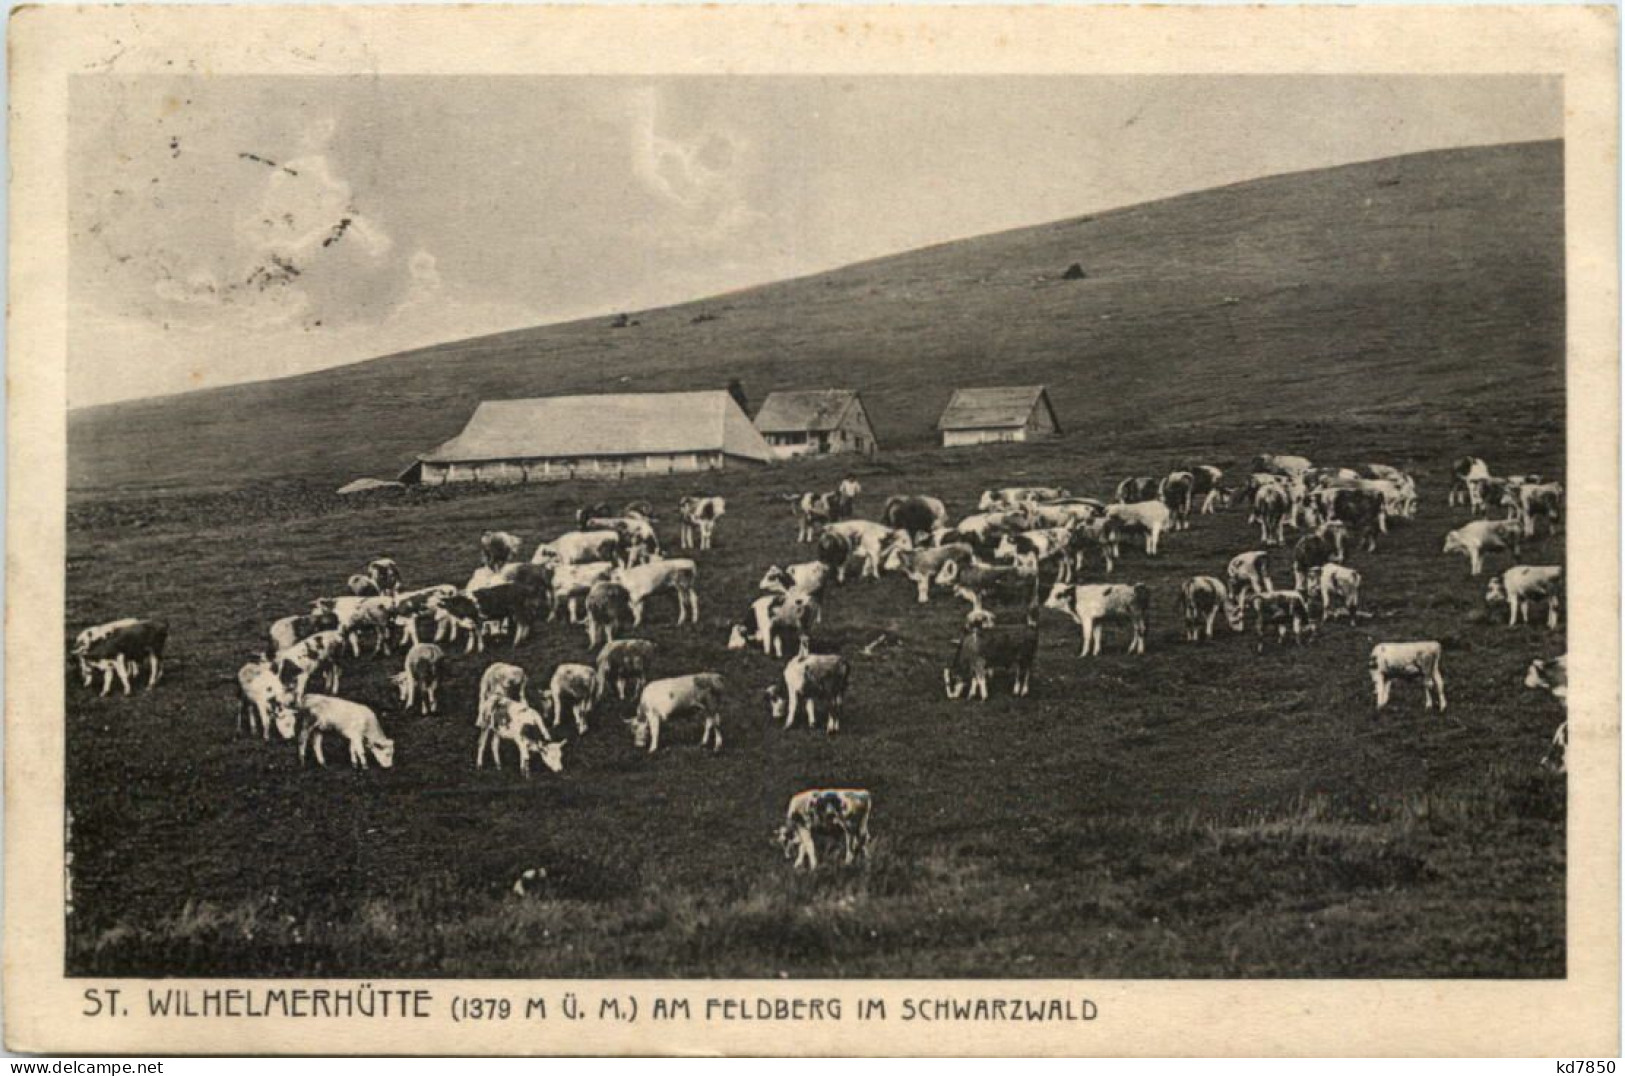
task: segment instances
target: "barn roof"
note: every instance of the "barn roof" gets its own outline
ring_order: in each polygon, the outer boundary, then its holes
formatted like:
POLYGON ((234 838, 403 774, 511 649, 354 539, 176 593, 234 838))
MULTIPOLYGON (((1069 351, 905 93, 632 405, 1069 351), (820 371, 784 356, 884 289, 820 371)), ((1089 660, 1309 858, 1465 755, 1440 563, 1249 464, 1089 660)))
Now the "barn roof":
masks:
POLYGON ((1028 421, 1035 407, 1042 403, 1048 410, 1058 432, 1060 427, 1044 386, 1005 386, 956 389, 936 426, 940 430, 1005 428, 1022 426, 1028 421))
POLYGON ((573 458, 713 451, 760 461, 774 460, 773 452, 732 397, 726 391, 570 396, 481 402, 461 434, 419 458, 424 462, 441 463, 520 459, 573 458))
POLYGON ((768 395, 755 419, 756 428, 763 432, 829 431, 838 427, 847 411, 858 397, 856 391, 844 389, 823 389, 772 392, 768 395))

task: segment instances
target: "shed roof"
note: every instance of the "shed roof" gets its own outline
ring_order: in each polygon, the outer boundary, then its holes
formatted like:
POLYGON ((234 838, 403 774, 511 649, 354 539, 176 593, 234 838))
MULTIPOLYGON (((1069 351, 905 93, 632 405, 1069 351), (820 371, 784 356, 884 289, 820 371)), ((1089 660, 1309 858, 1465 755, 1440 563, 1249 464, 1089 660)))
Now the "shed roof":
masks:
POLYGON ((1011 386, 956 389, 937 424, 938 430, 1003 428, 1023 426, 1040 403, 1048 410, 1058 432, 1060 427, 1044 386, 1011 386))
POLYGON ((841 389, 775 391, 768 395, 755 419, 756 428, 763 432, 829 431, 838 427, 857 396, 855 390, 841 389))
POLYGON ((419 458, 424 462, 442 463, 517 459, 572 458, 713 451, 760 461, 774 460, 773 451, 727 391, 569 396, 481 402, 461 434, 419 458))

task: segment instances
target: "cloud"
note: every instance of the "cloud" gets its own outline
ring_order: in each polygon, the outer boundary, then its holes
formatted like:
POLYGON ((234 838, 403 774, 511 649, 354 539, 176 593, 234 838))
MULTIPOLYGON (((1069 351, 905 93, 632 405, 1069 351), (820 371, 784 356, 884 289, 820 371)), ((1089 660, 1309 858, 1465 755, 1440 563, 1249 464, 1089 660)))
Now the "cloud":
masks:
POLYGON ((638 224, 641 237, 658 246, 684 247, 720 245, 763 224, 767 217, 751 205, 747 193, 750 145, 733 131, 711 126, 685 139, 661 132, 659 95, 651 87, 633 91, 629 98, 630 164, 634 174, 654 200, 650 213, 638 224))

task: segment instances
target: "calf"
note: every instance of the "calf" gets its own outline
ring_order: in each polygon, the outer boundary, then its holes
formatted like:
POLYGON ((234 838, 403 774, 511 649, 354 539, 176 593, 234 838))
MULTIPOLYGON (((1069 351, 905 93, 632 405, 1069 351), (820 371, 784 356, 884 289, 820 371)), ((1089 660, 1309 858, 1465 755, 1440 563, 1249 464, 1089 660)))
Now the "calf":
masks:
POLYGON ((574 723, 578 734, 583 735, 588 731, 587 719, 600 695, 597 673, 593 667, 581 664, 565 663, 556 668, 550 682, 548 694, 555 730, 568 712, 574 723))
POLYGON ((1497 577, 1491 577, 1485 600, 1490 605, 1506 604, 1509 608, 1509 626, 1516 626, 1521 619, 1527 625, 1530 604, 1539 601, 1547 602, 1547 627, 1554 630, 1560 626, 1563 589, 1563 568, 1559 566, 1513 566, 1497 577))
POLYGON ((1171 516, 1171 529, 1177 531, 1189 529, 1189 520, 1195 488, 1195 477, 1190 471, 1174 471, 1165 476, 1159 484, 1157 496, 1169 509, 1171 516))
POLYGON ((1151 595, 1148 587, 1142 583, 1130 585, 1071 585, 1057 582, 1045 603, 1046 607, 1062 612, 1078 622, 1081 633, 1080 657, 1100 654, 1104 634, 1104 624, 1113 620, 1127 621, 1133 630, 1127 653, 1145 653, 1151 595))
POLYGON ((1306 584, 1312 585, 1319 596, 1322 622, 1329 620, 1335 608, 1340 607, 1347 615, 1351 624, 1357 623, 1359 616, 1359 593, 1362 577, 1358 571, 1335 563, 1328 563, 1313 571, 1306 578, 1306 584))
POLYGON ((282 739, 293 739, 298 715, 294 700, 287 687, 276 674, 269 660, 262 655, 258 660, 243 665, 237 675, 239 697, 237 728, 240 733, 245 726, 252 736, 257 724, 264 740, 269 740, 270 730, 274 724, 282 739))
POLYGON ((971 546, 964 543, 953 543, 926 549, 909 549, 893 548, 884 565, 886 571, 900 571, 915 584, 918 604, 928 603, 931 583, 940 577, 946 565, 953 563, 962 568, 974 562, 976 556, 971 546))
POLYGON ((1237 602, 1245 600, 1250 593, 1271 593, 1275 590, 1270 574, 1269 551, 1261 550, 1239 554, 1232 558, 1226 568, 1227 590, 1237 602))
POLYGON ((488 531, 481 536, 480 543, 482 564, 489 569, 498 570, 519 556, 521 541, 519 537, 508 532, 488 531))
POLYGON ((336 629, 338 625, 338 617, 330 612, 322 614, 296 615, 282 618, 274 622, 269 631, 272 653, 287 649, 317 632, 336 629))
POLYGON ((644 639, 621 639, 606 644, 599 654, 596 665, 595 704, 613 687, 618 697, 624 700, 636 694, 646 682, 655 651, 655 643, 644 639))
POLYGON ((417 643, 405 656, 403 671, 394 675, 391 679, 399 693, 403 708, 409 712, 416 705, 423 714, 438 713, 438 692, 441 671, 447 657, 440 647, 431 643, 417 643))
POLYGON ((559 565, 578 565, 605 562, 620 562, 624 553, 621 534, 613 529, 567 532, 553 541, 539 545, 532 557, 532 563, 555 565, 555 571, 559 565))
POLYGON ((1377 711, 1385 708, 1389 700, 1392 679, 1420 679, 1423 687, 1425 707, 1432 710, 1436 696, 1439 712, 1443 714, 1446 704, 1441 664, 1443 646, 1436 641, 1376 643, 1370 654, 1369 667, 1375 691, 1377 711))
POLYGON ((680 544, 683 549, 699 548, 707 551, 713 547, 715 525, 726 511, 726 500, 721 496, 687 496, 680 501, 679 510, 681 523, 680 544))
POLYGON ((812 655, 804 642, 799 653, 786 664, 783 675, 783 683, 771 685, 767 690, 770 717, 783 720, 786 731, 791 728, 800 709, 804 704, 809 728, 816 727, 816 708, 821 704, 825 709, 826 735, 834 735, 838 730, 851 673, 850 662, 838 655, 812 655))
POLYGON ((738 651, 758 641, 766 655, 782 658, 786 652, 785 639, 794 635, 799 647, 820 615, 819 602, 810 594, 795 589, 784 594, 769 594, 755 600, 747 618, 732 624, 727 648, 738 651))
POLYGON ((318 632, 297 643, 294 647, 276 652, 272 662, 279 675, 285 682, 291 672, 294 677, 294 696, 296 703, 302 704, 310 680, 320 674, 326 692, 337 693, 340 680, 340 659, 349 651, 343 634, 337 630, 318 632))
POLYGON ((131 694, 131 677, 138 673, 143 662, 148 668, 147 687, 150 691, 160 679, 168 629, 166 622, 128 618, 86 629, 77 636, 71 654, 78 662, 84 687, 92 686, 95 671, 103 675, 102 697, 109 694, 114 676, 118 677, 125 695, 131 694))
POLYGON ((657 750, 662 726, 679 716, 694 715, 700 717, 703 723, 700 745, 704 747, 709 743, 715 753, 722 747, 721 711, 725 684, 721 675, 708 672, 650 682, 643 688, 635 717, 630 721, 635 745, 641 747, 646 744, 651 755, 657 750))
POLYGON ((1532 689, 1544 689, 1566 706, 1567 690, 1566 654, 1551 659, 1535 659, 1528 666, 1524 680, 1525 687, 1532 689))
POLYGON ((551 739, 541 714, 525 702, 503 697, 492 699, 490 707, 490 727, 482 729, 477 754, 477 768, 482 768, 487 744, 494 768, 501 769, 501 744, 505 741, 513 744, 518 755, 521 776, 528 779, 530 775, 530 761, 533 756, 540 759, 549 770, 559 773, 563 767, 562 757, 564 744, 551 739))
POLYGON ((594 650, 603 642, 613 642, 617 631, 637 624, 637 617, 631 594, 624 586, 612 581, 600 581, 591 588, 585 602, 586 614, 587 649, 594 650))
POLYGON ((676 598, 678 609, 677 626, 689 622, 697 625, 699 604, 696 584, 697 566, 691 559, 657 559, 638 566, 619 569, 612 574, 611 581, 624 587, 628 597, 634 627, 642 624, 645 603, 654 595, 670 591, 676 598))
POLYGON ((800 869, 805 863, 809 870, 818 866, 816 836, 820 834, 839 834, 843 841, 846 864, 851 865, 859 855, 866 857, 870 836, 868 825, 873 801, 869 791, 860 789, 808 789, 793 796, 789 802, 786 819, 776 836, 786 859, 794 858, 794 869, 800 869))
POLYGON ((958 642, 953 657, 943 670, 944 688, 948 699, 974 699, 979 695, 985 702, 989 695, 989 679, 993 673, 1008 672, 1012 678, 1012 695, 1026 698, 1030 689, 1030 680, 1038 649, 1037 608, 1029 611, 1027 622, 1021 627, 996 627, 986 623, 986 615, 973 612, 967 622, 967 629, 958 642))
POLYGON ((1158 552, 1161 534, 1169 525, 1171 514, 1166 505, 1155 499, 1138 502, 1114 504, 1107 509, 1106 518, 1109 522, 1115 524, 1119 531, 1138 531, 1144 533, 1144 548, 1147 556, 1155 556, 1158 552))
POLYGON ((1209 641, 1213 640, 1215 624, 1220 614, 1226 612, 1231 599, 1225 583, 1214 576, 1196 576, 1186 580, 1181 586, 1180 603, 1184 624, 1184 638, 1189 642, 1198 642, 1205 638, 1209 641))
POLYGON ((1460 553, 1468 558, 1471 576, 1481 575, 1484 553, 1495 551, 1509 551, 1515 561, 1519 557, 1522 535, 1522 527, 1515 521, 1495 521, 1479 520, 1467 524, 1448 533, 1445 538, 1442 549, 1443 554, 1460 553))
POLYGON ((322 738, 325 733, 336 733, 344 737, 348 745, 350 762, 354 768, 367 769, 369 752, 381 768, 391 768, 394 760, 394 742, 385 736, 375 713, 365 705, 325 695, 311 695, 300 700, 299 756, 301 765, 305 764, 307 752, 313 741, 317 763, 325 767, 322 738))

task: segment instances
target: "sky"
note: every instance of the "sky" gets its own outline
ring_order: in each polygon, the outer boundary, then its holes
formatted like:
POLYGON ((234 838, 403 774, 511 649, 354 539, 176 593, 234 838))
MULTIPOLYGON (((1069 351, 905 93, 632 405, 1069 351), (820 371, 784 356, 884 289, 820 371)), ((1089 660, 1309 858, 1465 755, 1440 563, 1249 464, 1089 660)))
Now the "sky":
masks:
POLYGON ((1436 148, 1561 137, 1561 81, 1542 77, 1141 76, 781 77, 422 76, 184 77, 77 75, 70 90, 69 407, 300 373, 467 336, 683 301, 939 242, 1094 212, 1240 180, 1436 148))

